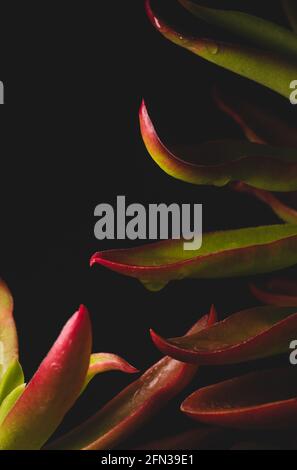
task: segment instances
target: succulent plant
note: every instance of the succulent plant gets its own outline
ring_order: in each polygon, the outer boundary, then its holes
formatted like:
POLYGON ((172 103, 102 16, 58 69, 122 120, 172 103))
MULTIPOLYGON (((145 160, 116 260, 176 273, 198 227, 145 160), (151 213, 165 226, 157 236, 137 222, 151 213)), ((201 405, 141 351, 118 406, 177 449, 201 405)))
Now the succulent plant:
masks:
MULTIPOLYGON (((213 97, 220 109, 227 113, 241 128, 247 140, 206 142, 190 149, 177 152, 167 147, 157 133, 145 102, 141 106, 139 115, 142 138, 148 152, 156 164, 170 176, 191 184, 225 187, 254 196, 271 208, 280 220, 279 224, 204 234, 202 247, 198 252, 184 251, 182 241, 170 240, 134 248, 99 252, 92 256, 91 265, 99 264, 117 272, 138 279, 150 290, 161 290, 169 282, 187 278, 206 279, 221 278, 272 273, 296 265, 297 219, 297 127, 294 123, 290 125, 258 104, 233 96, 216 87, 213 97)), ((271 90, 287 100, 287 105, 291 106, 290 95, 297 76, 297 18, 296 1, 282 1, 288 20, 288 28, 239 11, 216 9, 192 0, 177 0, 186 10, 197 18, 197 37, 171 27, 153 8, 154 0, 146 0, 145 4, 148 17, 153 25, 166 39, 200 57, 271 90), (199 36, 199 21, 206 23, 233 38, 228 42, 199 36)), ((220 365, 246 363, 257 359, 270 358, 289 352, 290 342, 296 338, 297 286, 295 279, 268 279, 264 285, 251 285, 251 291, 265 306, 241 311, 202 331, 180 338, 164 339, 152 330, 152 339, 161 352, 177 360, 196 365, 220 365)), ((297 413, 297 386, 296 373, 289 364, 281 369, 261 370, 198 390, 183 402, 181 410, 193 419, 203 423, 241 429, 279 429, 296 425, 297 413)))
MULTIPOLYGON (((0 283, 0 449, 80 449, 89 450, 114 448, 140 428, 154 413, 188 386, 200 366, 252 363, 257 367, 256 360, 276 357, 288 352, 291 341, 297 338, 297 281, 293 279, 269 279, 260 285, 255 281, 250 290, 265 305, 231 314, 223 321, 218 321, 214 307, 194 325, 185 336, 165 339, 152 330, 151 335, 154 344, 165 356, 124 389, 93 416, 60 439, 48 441, 95 374, 111 370, 135 373, 136 369, 114 354, 91 354, 92 334, 88 310, 82 306, 69 321, 32 379, 26 386, 18 357, 17 333, 14 321, 12 296, 4 283, 0 283)), ((250 194, 269 206, 280 219, 279 224, 205 234, 202 248, 197 252, 183 251, 183 240, 170 240, 131 249, 104 251, 93 255, 91 265, 100 264, 119 273, 138 279, 150 290, 156 291, 165 287, 169 282, 187 278, 210 279, 271 273, 297 264, 297 129, 253 103, 234 99, 231 94, 221 92, 218 87, 213 94, 217 105, 240 125, 247 139, 240 141, 210 141, 190 150, 196 161, 188 159, 187 154, 168 149, 158 135, 145 103, 141 105, 139 117, 142 137, 148 152, 156 164, 170 176, 190 184, 226 187, 250 194), (285 200, 289 194, 292 206, 285 200)), ((176 30, 154 12, 150 0, 145 0, 147 15, 154 26, 165 38, 204 59, 270 89, 287 100, 289 107, 290 84, 297 79, 297 12, 295 0, 284 0, 283 4, 291 29, 236 11, 217 9, 200 5, 200 1, 176 0, 198 19, 224 31, 235 39, 228 43, 211 38, 193 37, 176 30)), ((207 441, 218 438, 221 428, 277 430, 297 425, 297 376, 294 369, 288 365, 281 368, 263 369, 200 389, 185 399, 181 406, 181 411, 196 421, 212 425, 208 428, 199 427, 166 440, 151 443, 143 447, 152 449, 175 448, 191 445, 203 447, 207 441)))

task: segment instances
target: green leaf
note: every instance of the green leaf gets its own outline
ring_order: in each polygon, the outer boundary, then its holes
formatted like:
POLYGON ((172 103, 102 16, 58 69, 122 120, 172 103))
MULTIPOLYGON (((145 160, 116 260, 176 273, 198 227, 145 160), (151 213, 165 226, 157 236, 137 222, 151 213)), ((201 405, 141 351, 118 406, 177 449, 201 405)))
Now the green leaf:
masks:
POLYGON ((13 360, 18 359, 18 344, 17 333, 15 324, 13 316, 13 301, 12 296, 8 288, 4 282, 0 279, 0 380, 13 360))
MULTIPOLYGON (((99 412, 65 436, 50 445, 46 449, 57 450, 90 450, 111 449, 135 432, 174 397, 184 389, 193 378, 197 370, 197 366, 182 363, 165 357, 151 367, 138 379, 123 390, 102 408, 99 412)), ((209 315, 204 317, 196 323, 189 333, 193 333, 209 326, 216 320, 215 312, 213 308, 209 315)))
POLYGON ((24 376, 21 365, 17 359, 14 359, 10 365, 3 376, 0 383, 0 405, 6 397, 12 391, 17 387, 24 383, 24 376))
POLYGON ((285 11, 292 27, 295 32, 297 32, 297 5, 295 0, 283 0, 283 3, 285 11))
POLYGON ((259 189, 278 191, 292 191, 297 189, 297 149, 276 148, 243 141, 223 141, 211 142, 187 149, 179 151, 179 155, 186 155, 186 159, 177 156, 164 145, 158 136, 148 113, 145 103, 143 102, 140 109, 139 117, 142 136, 147 149, 154 161, 169 175, 185 182, 200 185, 207 185, 224 186, 234 181, 241 181, 259 189))
POLYGON ((289 30, 276 24, 261 18, 238 11, 215 9, 202 6, 189 0, 178 0, 184 7, 198 18, 222 29, 227 32, 234 34, 238 37, 247 40, 252 44, 260 47, 266 50, 279 54, 281 56, 286 55, 297 61, 297 36, 289 30))
POLYGON ((85 307, 81 306, 64 327, 59 337, 20 397, 5 418, 0 428, 0 450, 39 450, 58 427, 65 415, 73 405, 79 396, 84 383, 90 359, 92 334, 89 315, 85 307))
POLYGON ((165 340, 153 331, 151 331, 152 338, 155 344, 161 352, 177 360, 202 365, 216 365, 235 364, 264 358, 288 352, 288 346, 297 336, 297 307, 270 307, 259 307, 246 310, 233 314, 223 321, 217 323, 208 329, 185 337, 175 338, 165 340))
POLYGON ((149 17, 153 24, 162 35, 175 44, 182 47, 207 60, 219 66, 227 69, 239 75, 247 78, 275 91, 289 100, 291 92, 290 87, 290 83, 297 78, 297 62, 289 60, 282 56, 261 50, 254 49, 238 45, 230 44, 215 40, 198 37, 190 37, 175 30, 154 13, 151 8, 150 0, 146 0, 146 9, 149 17))
POLYGON ((0 406, 0 427, 8 414, 14 406, 17 401, 21 396, 23 393, 27 384, 23 383, 10 392, 3 401, 0 406))
POLYGON ((260 274, 276 271, 297 264, 297 225, 283 224, 210 233, 204 235, 201 249, 194 251, 184 251, 183 240, 170 240, 130 249, 112 250, 96 253, 91 260, 91 265, 100 264, 116 272, 139 279, 149 290, 161 290, 169 281, 187 278, 198 278, 211 279, 260 274))
POLYGON ((126 361, 120 357, 114 354, 106 353, 98 353, 91 355, 89 368, 87 374, 83 388, 83 392, 87 386, 94 377, 99 374, 110 371, 119 371, 132 374, 139 371, 136 369, 126 361))

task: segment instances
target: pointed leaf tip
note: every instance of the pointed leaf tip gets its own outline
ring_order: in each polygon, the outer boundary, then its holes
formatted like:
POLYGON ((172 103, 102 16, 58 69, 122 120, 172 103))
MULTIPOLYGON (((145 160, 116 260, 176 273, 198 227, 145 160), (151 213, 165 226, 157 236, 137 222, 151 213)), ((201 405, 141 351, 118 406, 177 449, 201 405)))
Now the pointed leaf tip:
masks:
POLYGON ((39 450, 56 429, 65 415, 73 405, 80 394, 87 372, 90 358, 92 337, 90 320, 88 312, 84 306, 80 306, 79 310, 74 314, 66 324, 55 343, 21 396, 3 422, 0 428, 0 449, 7 450, 39 450))

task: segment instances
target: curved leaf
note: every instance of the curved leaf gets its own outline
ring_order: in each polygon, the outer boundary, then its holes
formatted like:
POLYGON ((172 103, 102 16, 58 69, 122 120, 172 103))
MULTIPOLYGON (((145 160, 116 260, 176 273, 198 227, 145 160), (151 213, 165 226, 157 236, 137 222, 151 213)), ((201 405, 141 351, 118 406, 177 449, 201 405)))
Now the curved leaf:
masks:
MULTIPOLYGON (((169 400, 175 396, 191 381, 197 370, 197 366, 184 364, 165 357, 151 367, 137 380, 127 387, 107 404, 95 415, 76 429, 52 444, 49 449, 84 449, 88 450, 111 449, 134 432, 146 421, 161 409, 169 400)), ((216 320, 214 309, 209 316, 204 317, 191 329, 189 333, 205 328, 216 320)))
POLYGON ((294 367, 252 373, 203 388, 195 392, 182 403, 181 410, 190 417, 200 422, 227 427, 242 429, 280 429, 296 426, 297 412, 297 375, 294 367))
POLYGON ((293 59, 297 60, 297 38, 295 34, 289 30, 276 24, 258 17, 238 11, 215 9, 202 6, 189 0, 179 0, 180 3, 189 11, 197 17, 210 24, 218 27, 248 41, 254 45, 258 46, 272 52, 282 55, 287 55, 293 59))
POLYGON ((97 353, 91 355, 89 367, 83 388, 83 391, 93 378, 98 374, 110 371, 119 371, 132 374, 139 372, 139 371, 122 358, 114 354, 106 353, 97 353))
POLYGON ((13 361, 18 359, 18 344, 17 333, 15 324, 13 316, 13 301, 12 296, 6 284, 0 279, 0 379, 4 374, 11 363, 13 361))
POLYGON ((211 427, 206 427, 205 426, 198 428, 194 429, 172 436, 154 441, 136 448, 136 450, 150 450, 148 451, 157 450, 200 450, 210 448, 214 441, 216 442, 224 436, 222 435, 226 435, 226 431, 219 428, 211 427))
POLYGON ((234 364, 272 356, 287 352, 289 343, 297 336, 297 308, 258 307, 253 309, 248 309, 232 315, 225 320, 216 324, 207 330, 183 337, 166 340, 151 331, 152 339, 159 350, 172 358, 186 362, 202 365, 215 365, 234 364))
POLYGON ((275 271, 297 264, 297 225, 277 225, 210 233, 204 235, 202 247, 199 251, 184 251, 182 240, 169 240, 130 249, 112 250, 96 253, 91 260, 91 265, 100 264, 114 271, 139 279, 149 290, 161 290, 169 281, 187 278, 202 278, 207 279, 224 278, 257 274, 275 271))
POLYGON ((295 0, 283 0, 283 3, 285 11, 292 27, 295 32, 297 32, 297 6, 295 0))
POLYGON ((0 385, 0 405, 6 397, 8 395, 17 387, 24 383, 24 375, 20 363, 15 358, 7 369, 1 380, 0 385))
POLYGON ((232 188, 237 191, 246 193, 256 197, 258 199, 270 207, 273 211, 279 218, 287 223, 293 224, 297 224, 297 210, 290 207, 284 203, 273 194, 267 191, 262 190, 254 188, 244 183, 238 182, 231 185, 232 188))
POLYGON ((150 0, 146 0, 146 10, 149 18, 158 31, 166 38, 174 43, 215 64, 231 71, 237 74, 263 85, 273 90, 288 99, 290 95, 290 83, 297 77, 297 66, 296 61, 291 61, 282 57, 282 55, 274 55, 269 52, 226 43, 198 37, 193 38, 177 31, 168 25, 152 11, 150 0))
POLYGON ((68 321, 54 345, 42 363, 23 393, 5 419, 0 427, 0 450, 39 450, 56 429, 65 415, 72 406, 78 397, 82 388, 88 368, 91 349, 91 327, 88 311, 82 306, 77 313, 68 321))
POLYGON ((252 293, 257 299, 266 304, 273 305, 293 307, 297 306, 297 281, 287 280, 274 279, 269 281, 262 287, 251 285, 251 289, 252 293))
POLYGON ((193 161, 187 161, 174 155, 160 140, 149 116, 145 103, 143 102, 140 109, 139 117, 142 136, 147 149, 154 161, 168 174, 178 179, 192 184, 224 186, 233 181, 241 181, 257 188, 278 191, 291 191, 297 189, 297 149, 276 148, 243 141, 219 141, 209 142, 192 149, 191 153, 195 156, 193 161))
POLYGON ((264 144, 268 143, 275 146, 282 147, 297 147, 297 127, 282 120, 276 113, 272 113, 271 110, 264 109, 256 103, 252 102, 250 96, 248 101, 241 96, 243 95, 234 94, 234 90, 222 90, 219 88, 215 88, 214 93, 214 98, 216 103, 220 109, 231 117, 241 128, 247 137, 251 142, 264 144))

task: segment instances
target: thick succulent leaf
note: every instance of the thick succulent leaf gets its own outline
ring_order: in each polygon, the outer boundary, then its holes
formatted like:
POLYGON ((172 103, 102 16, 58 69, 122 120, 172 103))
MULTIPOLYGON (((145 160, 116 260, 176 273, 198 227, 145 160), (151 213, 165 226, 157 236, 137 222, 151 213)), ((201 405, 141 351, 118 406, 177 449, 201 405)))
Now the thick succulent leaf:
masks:
POLYGON ((294 31, 297 33, 297 5, 295 0, 283 0, 283 4, 287 15, 291 25, 294 31))
POLYGON ((251 285, 251 290, 253 294, 257 299, 266 304, 273 305, 293 307, 297 306, 297 281, 289 280, 274 279, 267 282, 262 286, 251 285))
POLYGON ((10 365, 3 376, 0 383, 0 405, 7 395, 9 395, 15 388, 24 383, 24 375, 20 363, 15 358, 10 365))
POLYGON ((80 394, 88 370, 91 348, 91 327, 88 311, 82 306, 66 324, 57 340, 23 393, 5 419, 0 428, 0 450, 39 450, 56 429, 65 415, 73 405, 80 394))
POLYGON ((204 331, 186 337, 174 338, 166 340, 151 330, 152 339, 159 350, 177 360, 202 365, 217 365, 234 364, 272 356, 287 352, 288 346, 297 336, 297 307, 285 308, 271 307, 261 307, 245 310, 232 315, 225 320, 204 331))
POLYGON ((191 156, 188 151, 182 151, 183 158, 177 156, 165 146, 158 136, 148 113, 145 103, 143 101, 139 114, 142 137, 148 151, 151 156, 161 169, 171 176, 185 182, 200 185, 213 185, 221 187, 235 181, 242 181, 256 188, 277 191, 292 191, 297 189, 297 148, 279 148, 243 141, 219 141, 209 142, 191 148, 191 156))
POLYGON ((265 86, 273 90, 288 99, 290 95, 290 83, 297 77, 297 66, 296 61, 287 59, 280 55, 239 45, 225 43, 217 40, 207 39, 199 37, 191 37, 177 31, 167 24, 152 11, 150 0, 146 0, 146 9, 148 16, 153 24, 160 33, 169 40, 176 44, 213 63, 265 86))
POLYGON ((295 34, 289 30, 274 23, 252 15, 237 11, 216 9, 202 6, 189 0, 178 0, 184 7, 198 18, 227 32, 234 34, 238 37, 247 40, 252 44, 280 55, 287 55, 293 59, 297 60, 297 38, 295 34))
POLYGON ((231 186, 234 190, 252 195, 270 207, 277 216, 282 220, 287 223, 293 224, 297 224, 297 210, 291 207, 284 203, 275 195, 268 191, 257 189, 245 184, 246 183, 237 182, 239 183, 233 183, 231 186))
POLYGON ((283 121, 276 113, 272 113, 271 111, 260 106, 249 98, 249 101, 242 96, 239 96, 230 90, 222 90, 216 87, 214 91, 214 98, 216 103, 220 109, 231 117, 242 129, 246 136, 251 142, 264 144, 268 143, 275 146, 282 147, 297 147, 297 126, 283 121))
POLYGON ((132 374, 139 372, 139 371, 122 358, 114 354, 106 353, 99 353, 91 355, 89 367, 85 381, 83 389, 85 389, 91 380, 97 375, 105 372, 112 371, 119 371, 132 374))
MULTIPOLYGON (((110 449, 128 437, 163 407, 189 383, 197 371, 197 366, 180 363, 167 357, 165 357, 151 367, 137 380, 127 387, 107 404, 94 416, 72 432, 51 445, 50 449, 85 449, 89 450, 110 449)), ((209 316, 204 317, 191 329, 189 333, 205 328, 216 320, 214 309, 209 316)))
POLYGON ((284 224, 210 233, 204 235, 201 249, 196 251, 184 251, 183 240, 169 240, 130 249, 112 250, 96 253, 91 260, 91 265, 100 264, 116 272, 139 279, 149 290, 161 290, 169 281, 187 278, 200 278, 209 279, 251 275, 271 272, 295 265, 297 261, 297 225, 284 224))
POLYGON ((9 393, 3 401, 0 406, 0 426, 17 401, 25 390, 26 384, 24 383, 18 386, 9 393))
POLYGON ((18 359, 18 342, 16 328, 13 316, 13 300, 10 292, 8 288, 4 282, 0 279, 0 379, 4 374, 11 363, 13 361, 18 359))
POLYGON ((227 427, 242 429, 280 429, 296 426, 297 412, 297 375, 294 367, 277 369, 252 373, 207 387, 198 390, 185 400, 181 407, 182 411, 192 418, 200 422, 227 427))

